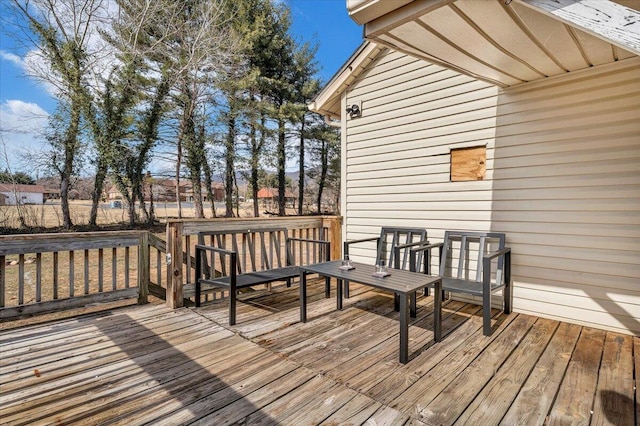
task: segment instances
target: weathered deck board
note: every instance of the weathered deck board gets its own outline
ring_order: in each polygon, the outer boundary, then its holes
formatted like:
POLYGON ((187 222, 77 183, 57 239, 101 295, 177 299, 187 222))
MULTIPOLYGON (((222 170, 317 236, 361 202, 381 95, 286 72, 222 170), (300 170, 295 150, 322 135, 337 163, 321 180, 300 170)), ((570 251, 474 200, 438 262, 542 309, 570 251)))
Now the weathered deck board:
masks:
POLYGON ((583 328, 557 395, 555 403, 548 418, 549 424, 589 424, 595 396, 595 392, 602 353, 604 347, 605 331, 588 328, 583 328))
POLYGON ((598 376, 598 382, 592 420, 592 424, 634 424, 634 378, 632 374, 633 370, 633 338, 629 336, 622 336, 611 333, 606 334, 604 350, 598 376))
POLYGON ((310 285, 309 323, 299 323, 298 286, 242 294, 238 306, 238 325, 228 328, 226 300, 216 301, 197 309, 170 310, 158 305, 134 306, 48 323, 0 331, 0 416, 2 424, 209 424, 306 425, 380 424, 391 425, 460 424, 638 424, 638 390, 633 388, 640 369, 640 338, 601 331, 515 313, 507 315, 494 310, 495 329, 491 337, 483 337, 480 307, 450 300, 443 303, 443 342, 433 343, 433 298, 419 297, 418 318, 410 322, 410 350, 414 356, 406 366, 398 363, 398 318, 390 295, 353 284, 343 311, 336 311, 335 296, 325 300, 322 280, 310 285))
POLYGON ((580 333, 581 327, 565 323, 561 323, 524 385, 517 395, 510 408, 502 420, 502 424, 506 425, 521 424, 543 424, 552 404, 565 372, 580 333))

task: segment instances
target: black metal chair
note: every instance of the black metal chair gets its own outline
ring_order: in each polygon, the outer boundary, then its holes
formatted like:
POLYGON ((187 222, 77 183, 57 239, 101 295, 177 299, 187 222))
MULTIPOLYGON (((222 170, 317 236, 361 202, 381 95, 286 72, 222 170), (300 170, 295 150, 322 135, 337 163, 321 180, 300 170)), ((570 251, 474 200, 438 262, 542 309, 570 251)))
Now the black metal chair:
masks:
POLYGON ((440 248, 440 263, 439 274, 443 279, 442 283, 443 293, 462 293, 482 298, 483 314, 483 334, 487 336, 491 335, 491 317, 492 293, 503 289, 503 309, 505 314, 511 314, 513 302, 513 296, 511 278, 511 249, 505 246, 506 238, 505 233, 487 232, 445 231, 443 243, 428 244, 411 250, 410 259, 410 264, 418 264, 417 255, 422 252, 427 252, 434 248, 440 248), (495 263, 495 271, 492 269, 495 263))
MULTIPOLYGON (((423 228, 382 227, 379 236, 355 240, 345 241, 343 244, 343 253, 345 257, 349 256, 349 250, 351 245, 371 241, 376 241, 376 253, 375 264, 379 264, 383 261, 389 267, 400 269, 409 269, 410 253, 410 248, 418 246, 428 244, 427 237, 427 230, 423 228)), ((344 294, 345 298, 349 298, 349 283, 344 281, 344 294)), ((418 265, 422 263, 422 253, 419 253, 415 261, 418 265)))

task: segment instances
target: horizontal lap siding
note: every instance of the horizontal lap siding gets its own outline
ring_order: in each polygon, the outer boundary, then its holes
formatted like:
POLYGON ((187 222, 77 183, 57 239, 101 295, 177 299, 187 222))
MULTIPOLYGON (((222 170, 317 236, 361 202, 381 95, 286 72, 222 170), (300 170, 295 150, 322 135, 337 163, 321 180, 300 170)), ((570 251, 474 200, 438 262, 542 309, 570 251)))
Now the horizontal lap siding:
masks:
MULTIPOLYGON (((640 335, 640 71, 640 61, 636 58, 615 64, 502 91, 475 80, 396 52, 385 51, 346 93, 346 104, 362 102, 363 117, 346 120, 345 224, 347 240, 377 235, 382 225, 427 227, 432 242, 441 239, 446 229, 504 231, 512 248, 516 311, 640 335), (486 180, 473 182, 449 182, 449 149, 487 145, 486 180)), ((351 248, 353 257, 373 258, 374 245, 351 248)))

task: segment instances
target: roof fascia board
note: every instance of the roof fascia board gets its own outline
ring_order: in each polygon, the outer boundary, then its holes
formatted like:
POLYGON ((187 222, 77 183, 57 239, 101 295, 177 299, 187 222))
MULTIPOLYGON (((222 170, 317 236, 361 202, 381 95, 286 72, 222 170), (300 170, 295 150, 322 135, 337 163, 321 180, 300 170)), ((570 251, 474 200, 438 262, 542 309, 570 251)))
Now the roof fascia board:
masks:
POLYGON ((414 0, 414 1, 390 12, 371 21, 366 23, 364 29, 364 34, 365 38, 373 38, 388 32, 397 27, 449 4, 453 3, 456 0, 414 0))
POLYGON ((370 62, 374 60, 384 47, 369 41, 365 41, 354 53, 341 68, 331 79, 317 96, 308 106, 310 110, 330 117, 339 120, 341 116, 324 109, 324 106, 332 99, 341 94, 348 86, 366 67, 370 62))
POLYGON ((347 0, 347 9, 351 18, 360 25, 364 24, 388 13, 413 1, 414 0, 396 0, 392 1, 386 0, 347 0))
POLYGON ((573 27, 586 32, 605 41, 640 56, 640 12, 608 0, 519 0, 521 4, 573 27))

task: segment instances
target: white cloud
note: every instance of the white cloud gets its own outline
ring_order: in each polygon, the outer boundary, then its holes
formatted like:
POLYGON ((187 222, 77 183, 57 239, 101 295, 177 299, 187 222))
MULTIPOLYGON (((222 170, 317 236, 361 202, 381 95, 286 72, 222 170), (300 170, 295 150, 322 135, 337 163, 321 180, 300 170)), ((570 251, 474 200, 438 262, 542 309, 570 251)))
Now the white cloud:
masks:
POLYGON ((0 58, 1 58, 8 61, 21 68, 24 68, 24 64, 23 60, 19 56, 9 52, 3 51, 5 50, 0 50, 0 58))
POLYGON ((24 102, 19 100, 8 100, 0 106, 0 129, 2 132, 19 133, 39 133, 47 124, 49 115, 45 110, 35 103, 24 102))
POLYGON ((15 100, 8 100, 0 105, 0 169, 10 168, 14 171, 25 170, 30 154, 41 151, 44 144, 43 133, 48 123, 49 114, 37 104, 15 100))

